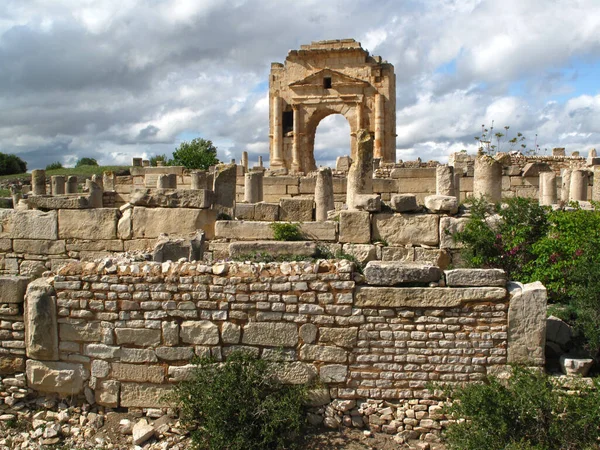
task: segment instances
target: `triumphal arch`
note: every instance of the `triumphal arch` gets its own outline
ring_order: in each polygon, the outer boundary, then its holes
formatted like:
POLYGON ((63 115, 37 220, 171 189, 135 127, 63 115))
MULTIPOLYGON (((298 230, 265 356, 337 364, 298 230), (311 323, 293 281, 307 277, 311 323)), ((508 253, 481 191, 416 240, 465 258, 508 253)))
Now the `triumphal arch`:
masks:
POLYGON ((372 56, 353 39, 318 41, 289 52, 284 64, 272 62, 269 83, 270 117, 270 166, 272 170, 282 169, 293 172, 308 172, 316 169, 314 154, 314 143, 316 130, 320 121, 330 114, 342 114, 350 124, 351 136, 351 156, 356 153, 356 131, 364 127, 374 135, 374 158, 379 158, 384 162, 394 162, 396 140, 395 81, 394 66, 378 56, 372 56))

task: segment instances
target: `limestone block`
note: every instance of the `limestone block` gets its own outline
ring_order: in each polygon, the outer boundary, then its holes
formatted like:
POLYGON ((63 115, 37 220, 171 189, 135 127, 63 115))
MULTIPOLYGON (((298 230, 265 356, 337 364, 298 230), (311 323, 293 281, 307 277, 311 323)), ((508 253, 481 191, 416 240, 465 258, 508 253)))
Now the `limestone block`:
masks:
POLYGON ((350 255, 356 259, 360 264, 365 264, 371 261, 379 259, 380 247, 374 245, 366 244, 343 244, 343 253, 350 255))
POLYGON ((123 242, 119 239, 95 241, 93 240, 68 239, 66 242, 66 251, 101 251, 120 252, 124 250, 123 242))
POLYGON ((298 224, 301 233, 305 239, 316 241, 337 241, 337 223, 333 221, 326 221, 324 222, 306 222, 298 224))
POLYGON ((414 260, 418 263, 425 263, 434 265, 440 267, 440 269, 444 270, 448 267, 451 262, 451 256, 449 251, 445 249, 426 248, 422 247, 418 247, 414 248, 415 255, 414 260))
POLYGON ((198 230, 204 230, 206 239, 213 239, 215 235, 215 231, 216 211, 208 209, 203 210, 183 208, 178 208, 175 217, 173 210, 168 208, 154 208, 134 207, 133 212, 132 224, 134 238, 156 238, 163 234, 181 236, 196 232, 198 230))
POLYGON ((111 377, 119 381, 132 381, 139 382, 160 383, 164 381, 164 368, 160 366, 132 364, 117 362, 113 362, 111 366, 111 377))
POLYGON ((397 180, 398 184, 398 192, 404 194, 429 193, 435 193, 436 189, 436 184, 435 173, 434 176, 430 178, 401 178, 397 180))
POLYGON ((83 391, 84 381, 89 379, 89 373, 82 364, 68 363, 64 362, 38 361, 30 358, 26 363, 26 376, 29 387, 40 392, 57 393, 63 396, 80 394, 83 391))
POLYGON ((353 196, 354 200, 354 205, 355 209, 364 211, 373 212, 377 212, 381 211, 381 196, 377 194, 357 194, 353 196))
POLYGON ((467 286, 492 286, 505 287, 507 282, 506 273, 501 269, 455 269, 445 271, 446 285, 450 287, 467 286))
POLYGON ((18 239, 41 239, 54 240, 58 239, 58 223, 56 211, 44 212, 36 210, 26 210, 0 209, 0 237, 18 239))
POLYGON ((436 174, 436 167, 428 168, 416 168, 404 167, 402 168, 394 168, 391 172, 392 178, 408 178, 410 179, 415 178, 419 178, 430 179, 435 180, 436 174))
POLYGON ((318 330, 317 326, 311 323, 306 323, 301 326, 299 332, 300 337, 304 343, 313 344, 316 340, 318 330))
POLYGON ((312 199, 292 198, 280 200, 280 209, 279 213, 281 221, 309 222, 313 220, 313 210, 314 202, 312 199))
POLYGON ((21 373, 25 371, 25 359, 21 357, 14 356, 0 356, 0 375, 12 375, 17 373, 21 373))
POLYGON ((352 159, 347 155, 343 156, 340 156, 336 158, 336 171, 340 171, 347 172, 349 169, 352 162, 352 159))
POLYGON ((213 323, 206 320, 200 320, 198 321, 185 321, 181 323, 180 330, 180 335, 182 342, 201 345, 217 345, 219 342, 219 328, 213 323))
POLYGON ((310 361, 319 361, 337 363, 347 363, 347 351, 338 347, 304 344, 300 349, 300 359, 310 361))
POLYGON ((372 227, 373 233, 372 240, 382 240, 391 245, 422 244, 420 245, 438 245, 439 241, 439 216, 429 214, 378 213, 380 214, 373 214, 372 227))
POLYGON ((339 217, 339 242, 344 243, 367 244, 371 242, 371 227, 370 214, 366 211, 345 210, 340 212, 339 217))
POLYGON ((194 351, 193 347, 156 347, 156 354, 160 359, 168 361, 188 361, 192 359, 194 355, 194 351))
POLYGON ((30 280, 29 277, 15 276, 0 276, 0 303, 23 303, 28 285, 30 280))
POLYGON ((453 196, 439 195, 431 195, 425 197, 425 207, 434 213, 439 213, 456 214, 458 211, 458 202, 457 198, 453 196))
POLYGON ((140 363, 157 362, 158 359, 154 350, 150 349, 143 349, 122 347, 120 351, 120 361, 130 363, 140 363))
POLYGON ((273 256, 292 255, 309 257, 315 255, 317 248, 316 242, 300 241, 250 241, 248 242, 232 242, 229 246, 229 254, 231 258, 239 258, 247 255, 264 253, 273 256))
POLYGON ((260 202, 255 204, 254 211, 254 220, 259 221, 267 221, 271 222, 279 220, 279 203, 272 203, 260 202))
POLYGON ((60 210, 58 215, 59 227, 59 235, 61 239, 69 238, 82 239, 116 239, 117 233, 118 211, 111 208, 95 208, 97 209, 79 210, 60 210))
POLYGON ((441 278, 442 272, 439 267, 431 265, 412 263, 407 263, 392 261, 372 261, 367 264, 364 271, 366 282, 371 285, 387 286, 391 286, 408 283, 427 283, 437 281, 441 278))
POLYGON ((223 343, 228 344, 237 344, 240 342, 241 332, 240 326, 234 323, 228 322, 224 322, 221 327, 221 336, 223 343))
POLYGON ((67 253, 66 252, 65 240, 38 240, 26 239, 28 240, 15 239, 13 242, 13 251, 16 253, 23 253, 39 255, 54 255, 67 253))
POLYGON ((7 238, 0 238, 0 252, 11 252, 12 248, 12 240, 7 238))
POLYGON ((480 301, 502 301, 506 299, 506 289, 494 287, 452 288, 406 287, 379 287, 357 286, 354 307, 413 307, 422 308, 431 307, 448 308, 455 307, 467 302, 480 301))
POLYGON ((152 329, 130 328, 115 328, 116 341, 118 345, 128 344, 146 347, 149 346, 155 346, 161 343, 161 330, 152 329))
POLYGON ((275 365, 275 371, 274 376, 277 381, 284 384, 304 384, 312 382, 317 377, 317 371, 314 365, 296 361, 287 363, 286 362, 275 365))
POLYGON ((255 203, 236 203, 235 210, 235 218, 238 220, 254 220, 255 203))
POLYGON ((95 399, 97 404, 102 406, 111 407, 117 407, 119 400, 120 382, 113 380, 105 380, 97 383, 97 386, 95 392, 95 399))
POLYGON ((147 440, 154 436, 155 432, 155 428, 148 423, 146 419, 141 419, 133 426, 132 433, 132 442, 136 447, 145 444, 147 440))
POLYGON ((398 184, 396 180, 397 179, 375 178, 373 180, 373 193, 398 193, 398 184))
POLYGON ((189 365, 177 366, 168 366, 168 376, 170 382, 176 382, 187 381, 193 378, 194 372, 198 366, 193 364, 187 364, 189 365))
POLYGON ((204 242, 204 232, 199 230, 193 237, 185 238, 170 238, 162 235, 158 240, 152 252, 152 259, 156 262, 162 262, 171 261, 175 262, 183 258, 188 261, 198 261, 202 259, 204 242))
POLYGON ((48 280, 40 278, 30 283, 27 289, 24 311, 25 331, 25 341, 26 353, 29 358, 44 360, 54 360, 58 359, 58 342, 56 302, 53 289, 48 280))
POLYGON ((276 347, 295 347, 298 343, 298 332, 296 324, 290 323, 264 323, 250 322, 245 325, 242 338, 242 343, 249 345, 256 345, 276 347))
POLYGON ((117 357, 120 355, 121 347, 103 344, 92 343, 90 344, 84 344, 84 355, 93 358, 108 359, 112 359, 117 357))
POLYGON ((594 362, 593 358, 578 358, 573 356, 565 355, 561 355, 560 360, 559 360, 562 372, 566 375, 573 376, 577 376, 586 377, 594 362))
POLYGON ((548 172, 552 170, 548 164, 543 162, 532 162, 526 164, 523 168, 522 177, 539 177, 541 172, 548 172))
POLYGON ((121 217, 118 222, 117 227, 117 234, 119 239, 127 240, 132 238, 132 223, 133 209, 129 208, 124 211, 121 217))
POLYGON ((418 210, 417 197, 413 194, 398 194, 392 196, 390 202, 390 207, 396 212, 410 212, 418 210))
POLYGON ((120 407, 145 407, 150 408, 169 407, 173 406, 169 395, 173 386, 165 385, 138 383, 125 383, 121 383, 120 398, 120 407))
POLYGON ((76 195, 74 196, 29 196, 26 201, 30 208, 35 209, 48 210, 71 209, 85 209, 90 208, 90 206, 88 198, 83 196, 76 195))
POLYGON ((186 189, 140 189, 132 192, 130 196, 129 203, 135 206, 149 207, 154 208, 158 207, 163 208, 194 208, 203 209, 210 208, 213 200, 213 193, 211 190, 201 189, 194 190, 186 189))
POLYGON ((547 291, 541 282, 530 283, 525 285, 515 282, 511 282, 507 285, 510 296, 510 303, 508 315, 508 350, 507 359, 509 363, 543 366, 545 361, 544 353, 546 341, 546 313, 547 291))
POLYGON ((215 224, 215 238, 220 239, 245 240, 266 240, 273 239, 273 230, 270 223, 266 222, 238 221, 227 221, 217 221, 215 224))
POLYGON ((213 207, 217 214, 221 213, 226 214, 232 217, 234 213, 235 200, 236 196, 236 184, 237 168, 235 164, 220 164, 215 168, 213 186, 214 194, 213 207))
POLYGON ((84 342, 100 342, 102 338, 102 330, 100 322, 86 322, 82 323, 62 323, 59 325, 60 337, 61 341, 84 342))
POLYGON ((462 248, 463 244, 456 242, 452 236, 456 233, 463 231, 469 219, 465 218, 441 217, 439 230, 440 248, 447 249, 457 249, 462 248))
POLYGON ((348 374, 348 368, 346 365, 336 364, 329 365, 324 365, 320 367, 320 380, 325 383, 344 383, 348 374))
POLYGON ((354 327, 342 328, 321 327, 319 331, 319 343, 324 344, 335 345, 343 347, 352 348, 357 345, 358 328, 354 327))
POLYGON ((382 260, 385 261, 413 262, 415 259, 415 247, 400 247, 388 246, 382 248, 382 260))

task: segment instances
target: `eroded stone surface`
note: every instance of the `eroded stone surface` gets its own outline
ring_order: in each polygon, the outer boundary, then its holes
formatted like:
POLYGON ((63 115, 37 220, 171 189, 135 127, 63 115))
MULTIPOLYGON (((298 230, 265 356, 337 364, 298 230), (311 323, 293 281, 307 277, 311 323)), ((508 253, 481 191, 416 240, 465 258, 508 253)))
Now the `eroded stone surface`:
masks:
POLYGON ((445 271, 446 285, 450 287, 469 286, 494 286, 503 287, 507 285, 506 273, 501 269, 454 269, 445 271))
POLYGON ((80 394, 83 390, 83 382, 89 378, 89 374, 82 364, 47 361, 43 362, 32 359, 26 361, 26 370, 28 385, 32 388, 42 392, 55 392, 62 395, 75 395, 80 394))
POLYGON ((413 283, 426 283, 438 281, 441 278, 442 272, 439 267, 427 264, 409 263, 393 261, 372 261, 367 264, 364 270, 365 277, 368 284, 382 286, 392 286, 400 284, 413 283))
POLYGON ((242 343, 250 345, 260 345, 276 347, 291 347, 297 345, 298 341, 298 332, 296 324, 282 323, 249 323, 244 327, 242 343))
POLYGON ((438 245, 439 241, 438 230, 439 220, 439 216, 428 214, 378 213, 380 214, 373 214, 372 219, 373 240, 382 240, 391 245, 423 244, 428 245, 438 245))

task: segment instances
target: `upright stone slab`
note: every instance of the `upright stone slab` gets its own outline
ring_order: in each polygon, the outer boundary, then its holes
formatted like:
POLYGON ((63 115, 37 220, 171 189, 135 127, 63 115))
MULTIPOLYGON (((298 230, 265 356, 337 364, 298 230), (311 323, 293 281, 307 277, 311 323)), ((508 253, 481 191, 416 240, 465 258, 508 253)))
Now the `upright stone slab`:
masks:
POLYGON ((93 174, 91 177, 91 181, 97 184, 103 189, 104 189, 103 181, 103 177, 101 175, 97 174, 93 174))
POLYGON ((372 164, 373 158, 373 139, 369 131, 365 129, 359 129, 356 135, 357 147, 356 154, 356 158, 352 163, 348 172, 347 193, 346 203, 349 209, 356 209, 357 197, 361 195, 373 193, 373 168, 372 164))
POLYGON ((339 242, 343 243, 364 244, 369 244, 371 241, 371 226, 370 215, 367 211, 349 210, 342 210, 339 215, 339 242))
POLYGON ((566 169, 562 169, 561 174, 561 200, 564 202, 568 202, 570 198, 571 171, 572 170, 566 169))
POLYGON ((455 196, 454 181, 454 171, 452 166, 445 165, 441 165, 436 167, 436 195, 455 196))
POLYGON ((191 190, 202 190, 207 189, 207 176, 206 171, 195 171, 191 173, 191 190))
POLYGON ((78 192, 78 181, 76 176, 69 176, 67 179, 66 190, 66 194, 77 194, 78 192))
POLYGON ((244 189, 244 202, 249 203, 257 203, 263 200, 262 196, 263 192, 263 179, 264 175, 263 172, 255 171, 249 172, 244 175, 245 180, 244 189))
POLYGON ((103 186, 105 191, 115 191, 115 187, 116 177, 114 172, 112 171, 104 171, 103 174, 103 186))
POLYGON ((316 206, 315 213, 315 220, 321 222, 327 220, 327 215, 328 211, 335 210, 332 172, 330 168, 326 167, 323 167, 318 169, 316 180, 315 193, 315 202, 316 206))
POLYGON ((526 284, 512 282, 507 285, 510 296, 510 302, 508 316, 508 340, 507 363, 543 366, 545 362, 546 324, 547 291, 541 282, 526 284))
POLYGON ((171 173, 167 175, 168 187, 168 188, 173 189, 177 189, 177 174, 171 173))
POLYGON ((579 170, 579 169, 571 172, 569 199, 572 201, 587 201, 588 176, 588 172, 585 170, 579 170))
POLYGON ((103 190, 101 186, 97 183, 92 180, 88 179, 86 182, 86 186, 88 190, 89 196, 88 204, 92 208, 103 208, 103 190))
POLYGON ((248 172, 248 152, 244 151, 242 153, 241 164, 243 168, 244 172, 244 173, 248 172))
POLYGON ((58 336, 57 319, 56 300, 53 288, 48 279, 44 279, 40 278, 30 283, 27 290, 24 312, 26 353, 29 358, 40 360, 58 360, 58 336))
POLYGON ((157 178, 157 183, 156 185, 157 189, 168 189, 169 187, 169 178, 167 174, 159 174, 157 178))
POLYGON ((36 170, 32 170, 31 174, 32 186, 32 195, 46 195, 46 174, 45 170, 38 169, 36 170))
POLYGON ((593 179, 592 200, 595 201, 600 201, 600 166, 595 166, 593 169, 593 179))
POLYGON ((51 177, 51 183, 52 195, 61 195, 65 194, 65 177, 61 175, 56 175, 51 177))
POLYGON ((352 163, 350 156, 346 155, 345 156, 341 156, 336 158, 336 171, 347 172, 348 172, 349 168, 352 163))
POLYGON ((502 197, 502 164, 491 157, 487 155, 478 155, 475 160, 473 188, 473 193, 474 197, 483 197, 492 203, 500 202, 502 197))
POLYGON ((235 165, 231 165, 220 164, 215 168, 213 185, 213 189, 215 193, 214 198, 214 208, 218 214, 224 214, 230 217, 234 217, 234 210, 236 194, 236 183, 237 169, 235 165))
POLYGON ((543 206, 551 206, 557 202, 557 193, 556 174, 552 171, 548 172, 540 172, 539 177, 539 204, 543 206))

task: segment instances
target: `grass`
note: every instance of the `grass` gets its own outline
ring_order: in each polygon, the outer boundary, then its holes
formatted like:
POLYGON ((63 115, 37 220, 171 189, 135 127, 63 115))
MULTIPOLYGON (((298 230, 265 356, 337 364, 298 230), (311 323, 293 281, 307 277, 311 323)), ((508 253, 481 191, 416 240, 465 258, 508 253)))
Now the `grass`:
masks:
MULTIPOLYGON (((83 176, 90 176, 96 174, 101 175, 105 171, 116 171, 129 169, 129 166, 81 166, 76 168, 64 168, 46 171, 46 176, 49 177, 53 175, 63 175, 68 176, 72 175, 83 176)), ((17 180, 30 180, 31 176, 30 172, 26 173, 0 176, 0 181, 17 180)))

